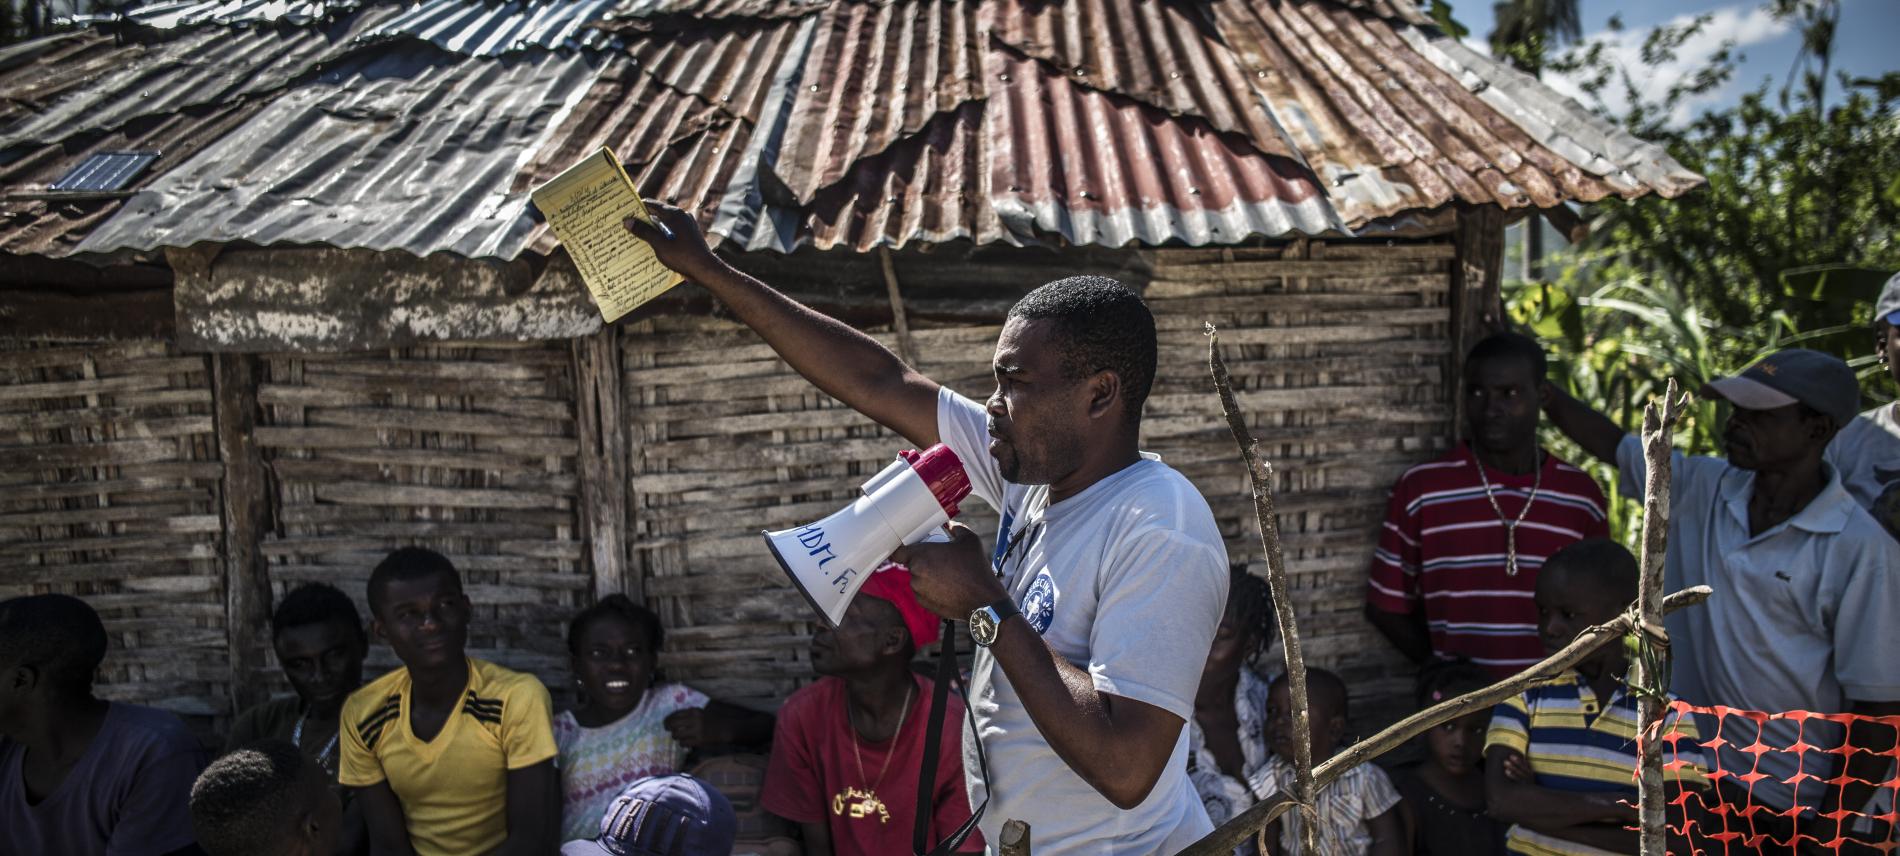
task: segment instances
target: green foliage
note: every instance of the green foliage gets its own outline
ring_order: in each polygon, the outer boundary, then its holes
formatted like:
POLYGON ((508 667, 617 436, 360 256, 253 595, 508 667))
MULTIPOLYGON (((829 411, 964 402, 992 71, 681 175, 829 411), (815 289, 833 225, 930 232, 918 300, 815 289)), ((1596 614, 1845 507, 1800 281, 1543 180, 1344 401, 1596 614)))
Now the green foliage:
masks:
MULTIPOLYGON (((1693 393, 1708 379, 1739 370, 1766 353, 1796 345, 1836 353, 1860 368, 1870 403, 1891 397, 1872 355, 1871 303, 1900 259, 1900 79, 1842 81, 1845 95, 1828 106, 1823 89, 1795 86, 1792 106, 1763 87, 1730 108, 1710 111, 1682 124, 1670 120, 1691 97, 1727 83, 1734 70, 1729 51, 1720 51, 1705 68, 1674 83, 1660 98, 1646 99, 1639 85, 1706 23, 1706 19, 1654 31, 1643 44, 1644 67, 1622 68, 1609 61, 1603 44, 1584 44, 1551 64, 1577 76, 1601 112, 1611 92, 1630 107, 1612 116, 1646 139, 1663 144, 1680 163, 1707 178, 1707 184, 1678 198, 1605 199, 1582 212, 1592 229, 1585 243, 1546 260, 1550 282, 1507 283, 1507 310, 1552 349, 1553 376, 1631 431, 1639 427, 1643 404, 1660 394, 1669 376, 1693 393)), ((1722 416, 1716 403, 1702 402, 1685 415, 1676 444, 1692 453, 1720 453, 1722 416)), ((1613 513, 1613 528, 1632 539, 1639 508, 1623 502, 1613 513)), ((1780 5, 1799 15, 1805 0, 1771 0, 1780 5)), ((1552 444, 1574 461, 1582 458, 1554 436, 1552 444)), ((1601 466, 1595 474, 1610 483, 1614 471, 1601 466)))
POLYGON ((1489 35, 1492 54, 1533 75, 1538 75, 1545 66, 1545 60, 1552 49, 1577 39, 1581 32, 1580 18, 1577 0, 1505 0, 1494 4, 1494 29, 1489 35))

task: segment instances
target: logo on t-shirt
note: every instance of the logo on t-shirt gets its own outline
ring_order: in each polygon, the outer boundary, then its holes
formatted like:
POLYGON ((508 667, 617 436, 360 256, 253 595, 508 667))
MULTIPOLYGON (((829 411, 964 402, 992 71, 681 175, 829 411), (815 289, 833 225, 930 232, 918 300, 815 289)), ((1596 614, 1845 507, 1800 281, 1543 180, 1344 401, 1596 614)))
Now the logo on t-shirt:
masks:
POLYGON ((1039 635, 1045 633, 1051 625, 1058 595, 1053 580, 1048 571, 1044 569, 1039 572, 1024 597, 1020 605, 1021 610, 1026 619, 1039 635))

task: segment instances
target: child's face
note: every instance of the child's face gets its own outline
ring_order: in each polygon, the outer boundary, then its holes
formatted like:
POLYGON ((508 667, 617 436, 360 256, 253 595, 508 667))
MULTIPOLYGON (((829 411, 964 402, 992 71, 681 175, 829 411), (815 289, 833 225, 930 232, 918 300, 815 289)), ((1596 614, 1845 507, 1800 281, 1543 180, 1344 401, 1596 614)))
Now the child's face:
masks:
MULTIPOLYGON (((1589 574, 1574 572, 1559 563, 1545 566, 1540 572, 1533 598, 1539 615, 1539 632, 1548 654, 1553 653, 1568 645, 1589 627, 1605 623, 1615 618, 1629 601, 1619 599, 1589 578, 1589 574)), ((1617 649, 1615 644, 1599 649, 1599 654, 1617 649)))
POLYGON ((435 574, 418 579, 389 581, 383 588, 375 614, 374 627, 376 634, 385 640, 399 659, 411 669, 441 668, 464 660, 471 606, 457 579, 446 574, 435 574))
POLYGON ((658 651, 652 650, 650 630, 616 615, 606 614, 587 622, 577 640, 577 649, 572 658, 572 667, 590 703, 615 719, 637 708, 651 682, 656 668, 658 651))
POLYGON ((1426 732, 1427 746, 1432 759, 1445 771, 1454 775, 1464 775, 1475 769, 1481 757, 1485 733, 1489 720, 1489 712, 1478 711, 1434 727, 1426 732))
MULTIPOLYGON (((1294 727, 1288 683, 1283 680, 1275 683, 1270 689, 1267 714, 1267 735, 1274 754, 1290 761, 1294 756, 1294 727)), ((1344 731, 1345 726, 1343 714, 1334 710, 1315 694, 1309 691, 1311 736, 1310 745, 1311 756, 1315 763, 1330 756, 1344 731)))

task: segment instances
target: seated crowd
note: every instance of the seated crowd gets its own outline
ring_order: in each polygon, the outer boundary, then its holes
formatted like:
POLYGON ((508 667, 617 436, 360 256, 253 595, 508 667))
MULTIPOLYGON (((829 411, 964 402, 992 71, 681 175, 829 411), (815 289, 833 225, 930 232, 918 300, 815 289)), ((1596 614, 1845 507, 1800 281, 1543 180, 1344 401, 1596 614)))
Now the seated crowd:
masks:
MULTIPOLYGON (((821 627, 810 644, 816 681, 788 698, 775 716, 712 699, 661 674, 659 617, 620 594, 572 616, 566 636, 577 704, 558 713, 540 680, 467 654, 471 604, 449 559, 415 547, 393 551, 369 575, 367 625, 348 595, 318 582, 287 592, 271 615, 271 644, 293 694, 242 712, 214 762, 175 715, 93 694, 108 637, 96 611, 75 597, 38 594, 0 602, 0 854, 728 854, 908 854, 935 685, 913 661, 940 633, 899 566, 874 574, 837 628, 821 627), (764 753, 751 782, 695 766, 732 754, 764 753), (387 645, 401 667, 364 682, 371 638, 387 645)), ((1726 458, 1675 456, 1666 588, 1711 584, 1718 597, 1668 617, 1676 694, 1699 707, 1900 715, 1900 546, 1867 509, 1896 502, 1900 431, 1889 407, 1857 416, 1859 384, 1841 359, 1801 349, 1780 351, 1704 390, 1729 402, 1726 458)), ((1398 478, 1371 563, 1365 609, 1373 628, 1421 667, 1415 700, 1421 709, 1520 673, 1623 611, 1637 593, 1637 560, 1609 535, 1605 496, 1588 474, 1538 445, 1543 416, 1586 453, 1616 466, 1622 495, 1641 496, 1645 468, 1637 438, 1547 383, 1544 353, 1530 338, 1502 333, 1477 344, 1465 361, 1465 442, 1398 478)), ((1322 854, 1634 854, 1638 712, 1644 691, 1629 684, 1630 650, 1612 643, 1501 704, 1432 727, 1409 766, 1357 765, 1318 796, 1312 831, 1300 811, 1286 812, 1238 853, 1298 854, 1309 831, 1322 854)), ((1796 853, 1804 842, 1882 841, 1893 832, 1854 821, 1892 775, 1893 729, 1816 723, 1784 733, 1783 721, 1672 715, 1663 725, 1682 761, 1669 773, 1671 850, 1689 834, 1700 852, 1796 853)), ((1288 684, 1265 653, 1276 644, 1274 603, 1263 580, 1236 567, 1188 724, 1187 772, 1215 826, 1293 784, 1294 741, 1306 739, 1316 765, 1351 744, 1347 682, 1322 668, 1308 672, 1309 735, 1296 734, 1288 684)), ((950 695, 926 827, 937 842, 968 821, 962 703, 950 695)), ((1900 381, 1900 344, 1896 310, 1875 319, 1880 353, 1900 381)), ((1900 311, 1899 277, 1882 301, 1900 311)), ((972 834, 960 850, 982 853, 986 842, 972 834)))

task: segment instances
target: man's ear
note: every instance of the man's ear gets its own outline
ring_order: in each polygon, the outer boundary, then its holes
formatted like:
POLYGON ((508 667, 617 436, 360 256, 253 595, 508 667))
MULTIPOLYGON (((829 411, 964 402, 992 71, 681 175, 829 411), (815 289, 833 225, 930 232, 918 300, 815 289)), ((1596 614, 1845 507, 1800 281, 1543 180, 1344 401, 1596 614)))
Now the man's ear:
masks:
POLYGON ((885 628, 880 646, 880 653, 901 653, 909 639, 908 627, 900 626, 885 628))
POLYGON ((1548 411, 1554 400, 1556 391, 1554 385, 1547 380, 1539 380, 1536 386, 1540 409, 1548 411))
POLYGON ((1122 383, 1118 374, 1109 370, 1095 372, 1087 381, 1090 396, 1088 413, 1091 418, 1101 418, 1107 415, 1122 398, 1122 383))
POLYGON ((8 688, 16 693, 29 693, 39 685, 41 676, 40 671, 35 667, 25 664, 19 664, 6 669, 0 680, 3 680, 8 688))

